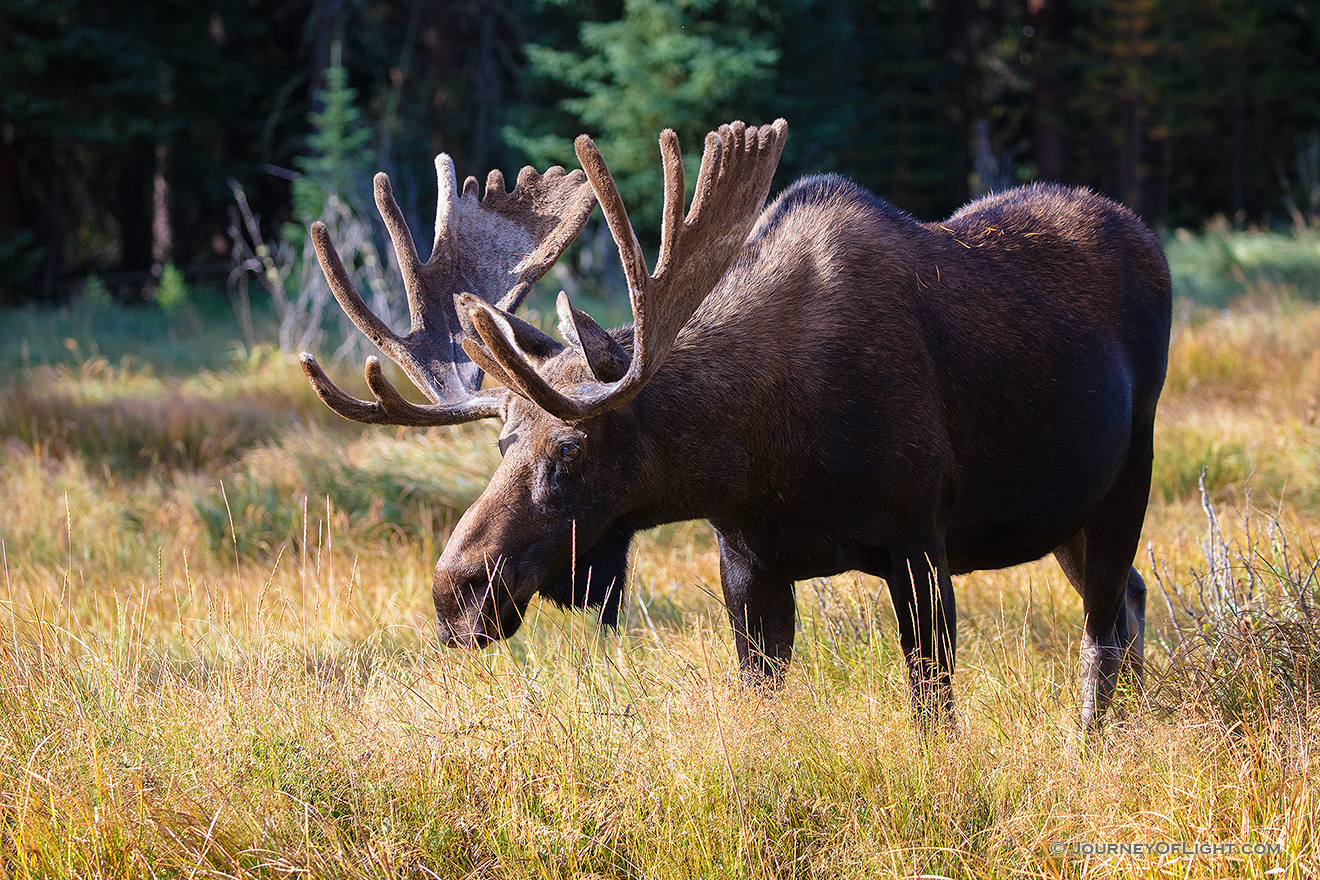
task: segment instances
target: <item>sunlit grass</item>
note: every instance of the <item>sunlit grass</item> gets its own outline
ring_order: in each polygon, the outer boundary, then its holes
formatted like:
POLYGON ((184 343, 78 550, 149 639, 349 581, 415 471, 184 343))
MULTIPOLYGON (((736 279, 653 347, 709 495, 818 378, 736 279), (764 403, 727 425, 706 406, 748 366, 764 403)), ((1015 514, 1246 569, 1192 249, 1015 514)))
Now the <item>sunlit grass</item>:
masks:
MULTIPOLYGON (((1159 429, 1154 495, 1138 565, 1150 584, 1149 701, 1126 695, 1102 738, 1088 749, 1072 749, 1081 604, 1052 560, 959 578, 958 732, 923 739, 912 726, 892 611, 881 581, 856 574, 800 583, 798 652, 782 694, 743 691, 719 591, 718 552, 707 524, 674 524, 638 537, 630 598, 620 632, 601 632, 592 619, 537 603, 514 640, 474 653, 442 650, 432 641, 431 570, 450 529, 498 463, 492 425, 422 431, 362 428, 325 415, 293 362, 260 351, 192 372, 159 371, 144 361, 92 357, 23 369, 2 395, 0 469, 0 869, 6 876, 875 877, 1316 876, 1317 728, 1312 610, 1317 585, 1302 575, 1320 543, 1319 308, 1295 301, 1193 313, 1178 329, 1159 429), (1277 855, 1051 855, 1050 843, 1256 842, 1280 845, 1277 855), (1218 509, 1218 539, 1209 528, 1197 482, 1218 509), (1220 549, 1237 579, 1209 581, 1220 549), (1285 539, 1291 562, 1282 561, 1268 529, 1285 539), (179 441, 188 455, 158 452, 179 441)), ((343 368, 345 388, 362 382, 343 368)))

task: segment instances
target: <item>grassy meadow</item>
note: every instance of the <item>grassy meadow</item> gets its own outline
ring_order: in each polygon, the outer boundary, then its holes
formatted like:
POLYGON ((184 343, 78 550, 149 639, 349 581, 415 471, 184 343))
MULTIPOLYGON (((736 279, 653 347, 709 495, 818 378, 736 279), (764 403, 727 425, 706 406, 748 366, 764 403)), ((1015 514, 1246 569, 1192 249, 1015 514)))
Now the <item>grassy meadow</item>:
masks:
MULTIPOLYGON (((1320 875, 1320 624, 1313 607, 1320 597, 1320 247, 1315 236, 1274 240, 1288 260, 1272 265, 1245 236, 1213 231, 1169 241, 1181 299, 1158 435, 1155 485, 1138 566, 1150 583, 1147 694, 1124 696, 1102 738, 1086 749, 1072 742, 1081 605, 1052 560, 959 578, 958 731, 924 739, 912 728, 892 609, 880 581, 855 574, 800 584, 798 649, 784 692, 772 696, 739 689, 711 531, 700 522, 663 527, 638 540, 626 621, 616 633, 534 601, 531 621, 511 642, 473 653, 440 649, 433 641, 430 572, 454 521, 481 491, 498 458, 494 423, 421 431, 342 422, 314 398, 293 357, 239 343, 222 310, 193 306, 173 315, 86 299, 60 311, 11 311, 0 317, 0 578, 0 875, 15 877, 861 878, 866 877, 1315 877, 1320 875), (1144 844, 1146 851, 1106 852, 1109 844, 1144 844)), ((358 366, 333 371, 344 386, 365 394, 358 366)))

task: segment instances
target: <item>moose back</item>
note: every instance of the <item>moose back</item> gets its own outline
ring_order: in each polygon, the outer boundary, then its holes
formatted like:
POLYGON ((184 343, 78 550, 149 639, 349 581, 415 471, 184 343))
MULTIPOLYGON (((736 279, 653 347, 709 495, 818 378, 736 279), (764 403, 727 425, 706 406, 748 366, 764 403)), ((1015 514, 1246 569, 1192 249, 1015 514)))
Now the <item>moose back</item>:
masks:
POLYGON ((437 157, 440 194, 432 256, 422 263, 383 174, 376 178, 376 198, 398 252, 412 317, 410 333, 398 336, 375 317, 356 294, 322 225, 311 229, 325 273, 346 313, 431 399, 425 406, 406 402, 369 357, 365 375, 375 400, 358 400, 335 387, 308 353, 302 364, 322 400, 346 418, 384 424, 439 425, 499 416, 503 459, 485 492, 459 520, 434 570, 433 593, 442 640, 476 647, 514 633, 535 593, 564 605, 599 608, 606 624, 617 620, 631 538, 638 530, 678 520, 708 518, 719 538, 723 590, 745 678, 777 683, 790 660, 795 628, 794 581, 857 569, 884 578, 894 604, 917 716, 925 722, 949 716, 956 635, 952 574, 1010 566, 1053 553, 1083 601, 1081 723, 1093 728, 1110 700, 1124 660, 1140 680, 1146 587, 1132 565, 1148 499, 1156 407, 1166 371, 1171 306, 1168 268, 1156 238, 1129 210, 1084 190, 1038 184, 986 197, 938 223, 923 224, 838 176, 799 179, 762 211, 787 132, 783 119, 758 129, 735 123, 708 134, 691 208, 685 210, 683 168, 676 135, 660 135, 665 192, 659 257, 650 273, 606 164, 586 135, 576 142, 582 171, 524 169, 513 191, 492 171, 481 199, 473 177, 460 189, 448 156, 437 157), (618 245, 635 323, 607 332, 559 295, 559 342, 512 315, 528 290, 576 236, 598 201, 618 245), (483 371, 500 385, 482 389, 483 371))

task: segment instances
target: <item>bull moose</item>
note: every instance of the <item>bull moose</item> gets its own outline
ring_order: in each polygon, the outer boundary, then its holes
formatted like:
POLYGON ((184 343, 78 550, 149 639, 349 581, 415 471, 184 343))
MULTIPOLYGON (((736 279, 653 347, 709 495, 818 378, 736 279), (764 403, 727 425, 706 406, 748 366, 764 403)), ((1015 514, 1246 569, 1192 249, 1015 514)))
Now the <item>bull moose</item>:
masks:
POLYGON ((658 263, 650 273, 610 173, 590 137, 575 142, 582 171, 523 169, 512 192, 493 170, 480 200, 475 177, 458 187, 451 160, 437 156, 439 191, 434 247, 423 264, 384 174, 375 177, 375 197, 398 254, 411 314, 411 332, 397 336, 355 293, 323 224, 310 231, 332 291, 352 320, 432 401, 424 406, 405 401, 370 357, 364 372, 375 401, 358 400, 336 387, 307 352, 300 359, 320 399, 345 418, 380 424, 435 426, 499 416, 502 461, 485 491, 457 523, 433 574, 440 637, 450 645, 479 646, 515 633, 534 593, 565 606, 598 607, 604 624, 616 624, 635 532, 672 521, 707 518, 718 536, 722 587, 744 678, 776 684, 790 661, 795 629, 794 582, 856 569, 885 579, 893 600, 918 720, 931 722, 950 717, 956 629, 951 574, 1011 566, 1053 553, 1083 601, 1080 722, 1091 730, 1108 704, 1125 661, 1140 680, 1146 588, 1132 565, 1148 499, 1156 407, 1166 370, 1171 318, 1170 275, 1158 240, 1131 211, 1085 190, 1038 184, 984 197, 939 223, 924 224, 837 175, 806 177, 762 210, 788 132, 783 120, 757 128, 735 122, 707 135, 691 208, 685 213, 684 171, 676 134, 660 134, 664 197, 658 263), (557 308, 562 344, 511 313, 582 228, 598 200, 618 246, 634 316, 633 325, 607 332, 560 294, 557 308), (482 388, 483 371, 501 386, 482 388))

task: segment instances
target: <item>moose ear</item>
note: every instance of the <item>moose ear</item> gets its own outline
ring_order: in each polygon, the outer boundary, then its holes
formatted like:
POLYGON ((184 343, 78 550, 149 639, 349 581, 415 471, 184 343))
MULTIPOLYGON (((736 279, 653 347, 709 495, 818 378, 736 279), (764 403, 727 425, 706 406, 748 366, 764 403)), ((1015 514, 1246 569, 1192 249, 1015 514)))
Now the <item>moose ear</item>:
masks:
POLYGON ((561 336, 584 357, 597 380, 606 383, 619 381, 627 372, 630 365, 630 357, 618 342, 588 315, 572 306, 565 292, 561 290, 557 299, 558 326, 561 336))
POLYGON ((460 325, 466 337, 474 341, 480 341, 481 337, 473 324, 471 314, 474 309, 484 308, 489 311, 498 311, 500 316, 509 327, 513 341, 519 350, 527 356, 536 367, 559 354, 564 349, 563 345, 531 324, 503 310, 499 310, 472 294, 462 293, 455 296, 456 310, 460 325))

